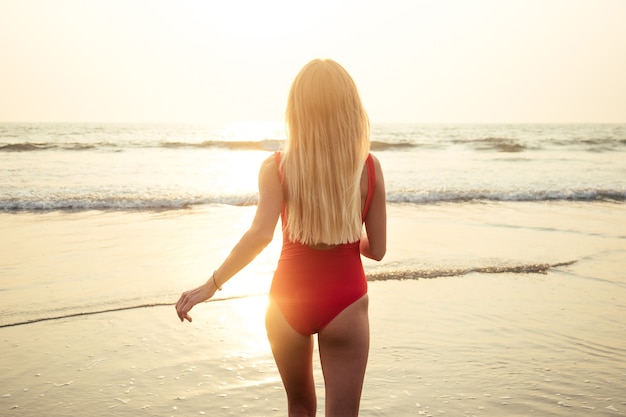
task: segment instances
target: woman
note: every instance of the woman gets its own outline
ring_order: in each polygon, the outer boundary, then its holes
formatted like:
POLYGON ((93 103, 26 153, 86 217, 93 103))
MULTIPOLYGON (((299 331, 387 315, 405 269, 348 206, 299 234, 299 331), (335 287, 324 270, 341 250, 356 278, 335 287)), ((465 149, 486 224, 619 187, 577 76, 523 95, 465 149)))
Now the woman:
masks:
POLYGON ((222 285, 257 256, 271 242, 278 217, 282 217, 283 247, 270 290, 270 300, 266 316, 267 335, 287 394, 289 416, 314 416, 317 407, 312 365, 313 335, 317 333, 321 366, 325 382, 326 416, 357 416, 369 349, 369 330, 367 285, 360 255, 377 260, 383 259, 386 249, 386 214, 384 181, 379 161, 369 154, 369 123, 355 84, 343 67, 331 60, 313 60, 302 69, 292 84, 287 105, 288 138, 284 152, 277 152, 262 163, 259 175, 259 202, 251 227, 205 284, 182 294, 176 305, 177 314, 181 321, 191 319, 188 313, 195 304, 211 298, 222 285))

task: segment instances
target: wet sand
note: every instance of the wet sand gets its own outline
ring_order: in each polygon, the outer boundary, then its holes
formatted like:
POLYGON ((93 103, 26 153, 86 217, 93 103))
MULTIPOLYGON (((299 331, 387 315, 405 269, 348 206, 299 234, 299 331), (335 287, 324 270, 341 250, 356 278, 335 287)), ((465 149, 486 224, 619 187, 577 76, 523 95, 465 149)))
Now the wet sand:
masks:
MULTIPOLYGON (((589 415, 624 415, 626 408, 624 385, 626 379, 623 298, 616 297, 610 287, 584 280, 572 283, 571 270, 540 275, 497 274, 401 282, 378 282, 370 284, 372 345, 362 403, 362 415, 589 415)), ((4 415, 143 415, 286 415, 284 394, 263 330, 264 296, 208 303, 196 307, 193 324, 179 324, 171 306, 101 314, 2 329, 2 374, 0 405, 4 415)), ((316 362, 320 410, 323 406, 320 369, 316 362)))
MULTIPOLYGON (((626 414, 626 278, 622 270, 626 243, 626 228, 623 205, 599 205, 593 209, 564 204, 528 205, 521 211, 518 205, 477 206, 462 212, 451 206, 424 207, 416 217, 415 210, 393 207, 390 218, 390 255, 382 266, 388 270, 421 266, 438 268, 466 264, 479 265, 490 259, 495 264, 576 262, 548 270, 545 274, 509 273, 475 273, 431 279, 370 282, 372 343, 363 396, 361 416, 451 415, 502 416, 616 416, 626 414)), ((284 394, 265 336, 263 325, 265 295, 205 303, 193 310, 194 323, 179 323, 172 306, 142 308, 54 320, 0 329, 0 414, 9 416, 126 415, 252 415, 256 416, 287 415, 284 394)), ((145 234, 130 239, 150 242, 152 234, 165 235, 181 244, 183 235, 204 226, 201 218, 176 218, 174 226, 157 218, 133 227, 145 234)), ((127 227, 103 216, 100 220, 108 225, 110 234, 127 227)), ((320 411, 324 406, 321 373, 316 361, 320 411)), ((14 309, 29 302, 26 293, 19 299, 10 299, 14 309)), ((82 221, 81 227, 96 222, 92 218, 82 221)), ((5 216, 2 231, 11 229, 5 216)), ((155 268, 151 267, 143 276, 146 281, 155 268)), ((365 264, 373 273, 380 266, 365 264)), ((188 256, 179 265, 190 263, 188 256)), ((152 251, 149 245, 140 251, 152 251)))

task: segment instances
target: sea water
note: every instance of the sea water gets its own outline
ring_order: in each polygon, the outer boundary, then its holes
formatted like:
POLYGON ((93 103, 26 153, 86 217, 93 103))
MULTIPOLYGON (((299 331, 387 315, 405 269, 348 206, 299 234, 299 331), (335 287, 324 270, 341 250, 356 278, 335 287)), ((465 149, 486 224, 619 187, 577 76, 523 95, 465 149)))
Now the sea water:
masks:
MULTIPOLYGON (((0 212, 66 210, 141 210, 178 209, 207 204, 246 205, 256 202, 256 174, 261 161, 283 144, 285 133, 278 124, 244 124, 218 127, 182 125, 0 124, 0 212)), ((389 203, 429 204, 444 202, 464 203, 474 201, 624 201, 626 197, 625 173, 626 125, 382 125, 372 127, 371 148, 379 157, 385 170, 389 203)))
MULTIPOLYGON (((0 123, 0 211, 5 229, 0 232, 0 295, 4 301, 0 310, 0 325, 122 308, 169 303, 182 287, 196 283, 218 266, 250 222, 257 199, 257 175, 261 162, 285 144, 284 126, 268 123, 243 123, 219 126, 193 125, 64 124, 0 123)), ((541 205, 559 204, 563 208, 602 204, 622 206, 626 200, 626 125, 373 125, 371 133, 371 149, 383 164, 388 205, 409 219, 428 212, 431 207, 447 207, 465 213, 478 213, 494 206, 521 207, 530 202, 541 205)), ((411 247, 391 253, 383 264, 366 263, 369 280, 430 278, 480 272, 543 272, 552 265, 571 262, 576 259, 543 256, 512 259, 491 254, 474 258, 447 250, 445 254, 414 254, 411 247)), ((266 292, 279 251, 278 239, 224 296, 235 297, 266 292)))
MULTIPOLYGON (((257 200, 257 174, 261 162, 284 144, 285 134, 280 125, 248 123, 223 126, 78 124, 13 124, 0 124, 0 329, 3 345, 1 408, 12 415, 68 415, 94 408, 104 415, 203 415, 277 415, 285 410, 284 394, 268 348, 258 348, 263 336, 261 308, 280 252, 280 231, 267 249, 217 294, 218 301, 193 309, 193 327, 179 325, 172 306, 180 293, 206 280, 250 224, 257 200)), ((622 271, 626 252, 626 125, 373 125, 372 150, 381 162, 386 180, 390 236, 387 255, 381 263, 363 260, 370 284, 372 340, 361 415, 437 415, 623 415, 626 408, 623 334, 626 320, 626 274, 622 271)), ((321 408, 324 400, 319 365, 314 362, 321 408)))

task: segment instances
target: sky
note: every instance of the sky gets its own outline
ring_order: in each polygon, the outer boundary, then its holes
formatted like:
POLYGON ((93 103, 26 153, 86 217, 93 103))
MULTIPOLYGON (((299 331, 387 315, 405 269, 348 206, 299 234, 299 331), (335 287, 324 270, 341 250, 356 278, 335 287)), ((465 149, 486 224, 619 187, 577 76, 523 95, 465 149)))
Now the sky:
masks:
POLYGON ((282 121, 290 83, 303 65, 315 58, 331 58, 343 65, 354 78, 372 123, 626 123, 626 0, 327 0, 309 1, 287 0, 171 0, 0 0, 0 122, 61 122, 216 123, 246 121, 282 121))

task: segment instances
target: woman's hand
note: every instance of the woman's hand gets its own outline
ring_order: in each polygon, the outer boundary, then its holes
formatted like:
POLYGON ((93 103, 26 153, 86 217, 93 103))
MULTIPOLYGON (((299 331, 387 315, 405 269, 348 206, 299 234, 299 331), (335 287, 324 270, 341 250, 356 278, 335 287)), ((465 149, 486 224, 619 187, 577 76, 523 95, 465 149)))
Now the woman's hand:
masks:
POLYGON ((280 214, 283 201, 282 187, 275 156, 271 155, 263 162, 259 174, 259 197, 255 216, 249 230, 245 233, 219 268, 215 271, 220 273, 212 276, 205 284, 194 289, 183 293, 176 304, 177 315, 181 321, 187 320, 191 322, 192 320, 188 313, 196 304, 210 299, 218 289, 218 282, 221 287, 234 275, 253 260, 272 240, 280 214))
POLYGON ((182 294, 175 306, 179 318, 182 323, 185 319, 192 323, 192 318, 187 313, 197 304, 211 298, 215 293, 217 289, 209 280, 204 284, 192 290, 187 291, 182 294))

